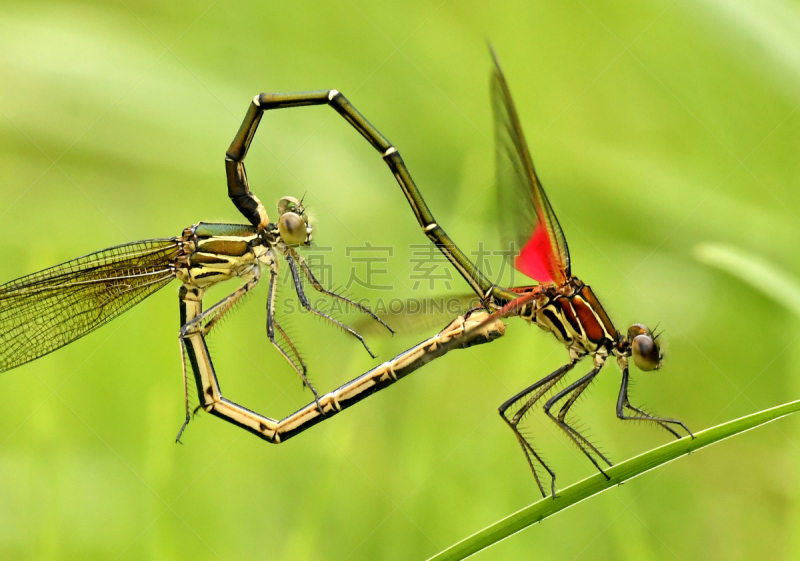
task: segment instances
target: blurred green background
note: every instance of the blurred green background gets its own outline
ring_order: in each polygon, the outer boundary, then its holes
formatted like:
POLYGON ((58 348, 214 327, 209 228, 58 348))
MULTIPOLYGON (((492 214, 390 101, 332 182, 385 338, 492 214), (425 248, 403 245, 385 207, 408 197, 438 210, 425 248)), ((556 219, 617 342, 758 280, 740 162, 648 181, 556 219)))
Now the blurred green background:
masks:
MULTIPOLYGON (((2 1, 0 17, 0 281, 11 279, 104 247, 142 238, 174 236, 197 221, 241 221, 226 195, 223 156, 254 93, 337 88, 399 148, 440 223, 466 251, 498 245, 487 38, 500 54, 539 172, 570 243, 574 273, 593 286, 620 330, 637 321, 663 327, 667 359, 662 371, 635 375, 632 400, 699 429, 800 397, 800 322, 780 301, 693 258, 697 243, 722 243, 757 256, 795 278, 799 273, 800 4, 790 0, 430 2, 156 2, 144 0, 51 3, 2 1)), ((183 409, 176 282, 103 329, 47 357, 2 375, 4 400, 0 422, 0 556, 4 559, 423 559, 540 497, 517 444, 495 410, 506 398, 565 363, 567 354, 552 337, 519 320, 510 320, 506 337, 490 345, 452 353, 391 388, 279 447, 202 413, 189 426, 181 446, 174 443, 183 409)), ((694 454, 572 508, 481 553, 476 559, 797 559, 800 555, 800 418, 791 417, 694 454)), ((279 196, 306 193, 336 286, 345 284, 352 264, 345 247, 392 246, 390 292, 351 287, 350 294, 365 298, 414 296, 410 245, 426 242, 389 170, 370 146, 332 111, 325 107, 267 114, 246 163, 252 187, 271 212, 279 196)), ((225 395, 275 418, 290 413, 311 399, 264 335, 266 287, 262 285, 209 340, 225 395)), ((670 440, 665 432, 615 419, 619 371, 611 362, 577 410, 579 420, 617 462, 670 440)), ((320 391, 328 391, 376 364, 355 340, 303 314, 286 319, 320 391)), ((591 465, 538 411, 527 426, 564 486, 594 473, 591 465)), ((433 333, 402 328, 394 338, 369 337, 383 361, 433 333)), ((468 290, 456 278, 452 291, 468 290)))

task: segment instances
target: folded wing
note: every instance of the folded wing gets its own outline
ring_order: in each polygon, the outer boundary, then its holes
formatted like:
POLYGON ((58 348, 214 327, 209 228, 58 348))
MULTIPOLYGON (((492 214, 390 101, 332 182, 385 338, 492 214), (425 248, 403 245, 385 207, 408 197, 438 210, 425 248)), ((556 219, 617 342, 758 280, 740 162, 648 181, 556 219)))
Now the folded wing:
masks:
POLYGON ((506 243, 515 242, 515 248, 522 248, 515 261, 515 268, 524 274, 541 283, 563 284, 571 275, 568 246, 558 221, 536 174, 509 88, 496 55, 492 49, 494 68, 491 79, 491 92, 494 112, 497 162, 500 221, 506 243))

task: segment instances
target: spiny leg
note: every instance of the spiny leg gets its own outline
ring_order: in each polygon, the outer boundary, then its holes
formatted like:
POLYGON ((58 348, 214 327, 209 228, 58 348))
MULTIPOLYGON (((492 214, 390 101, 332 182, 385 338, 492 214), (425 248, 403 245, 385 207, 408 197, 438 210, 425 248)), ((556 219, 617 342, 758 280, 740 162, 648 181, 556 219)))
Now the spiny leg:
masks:
POLYGON ((188 378, 186 366, 186 350, 183 337, 179 337, 179 343, 181 354, 182 375, 185 404, 185 419, 179 430, 179 431, 176 437, 176 442, 180 444, 180 439, 184 431, 188 425, 191 419, 188 390, 188 378))
POLYGON ((586 375, 568 386, 547 401, 544 407, 545 412, 569 437, 590 460, 601 473, 608 479, 609 477, 591 454, 590 450, 595 453, 610 466, 613 465, 593 444, 565 421, 566 415, 569 409, 575 402, 583 391, 587 388, 602 368, 602 362, 586 375), (571 393, 567 401, 560 410, 558 416, 554 416, 550 411, 553 405, 571 393))
POLYGON ((522 448, 529 466, 533 473, 536 482, 544 498, 546 496, 533 461, 534 458, 551 476, 551 495, 555 498, 555 474, 547 465, 524 436, 519 431, 518 424, 532 406, 574 367, 578 359, 577 358, 518 393, 502 404, 499 408, 500 415, 513 432, 522 448), (527 400, 512 418, 506 417, 506 411, 514 404, 525 398, 533 391, 537 392, 527 400))
POLYGON ((676 419, 655 417, 638 408, 631 405, 628 400, 628 390, 629 374, 627 366, 623 370, 621 387, 616 409, 617 415, 621 420, 637 420, 654 422, 672 434, 679 439, 683 437, 667 425, 672 424, 681 426, 692 438, 695 438, 692 432, 688 429, 684 423, 676 419), (634 416, 627 416, 623 413, 625 408, 629 409, 639 414, 634 416))
POLYGON ((290 267, 296 291, 300 302, 307 310, 339 327, 357 338, 362 344, 372 358, 376 358, 366 343, 363 337, 359 333, 330 316, 318 310, 311 305, 305 295, 302 286, 297 267, 291 255, 287 253, 285 256, 290 267))
POLYGON ((297 349, 285 331, 275 319, 274 320, 274 313, 272 323, 277 333, 288 346, 295 360, 299 363, 302 368, 304 372, 307 372, 307 367, 302 359, 302 357, 297 349))
POLYGON ((316 389, 310 382, 307 377, 307 370, 306 366, 293 343, 286 333, 274 319, 275 309, 276 285, 278 277, 277 265, 273 262, 270 268, 270 272, 269 291, 267 305, 267 334, 270 341, 288 362, 300 377, 304 385, 311 390, 318 408, 322 411, 319 401, 319 395, 316 389), (275 336, 275 328, 284 341, 286 341, 290 349, 297 359, 297 363, 293 359, 279 343, 275 336))
POLYGON ((396 332, 389 326, 373 312, 367 307, 344 296, 335 293, 329 290, 325 289, 313 274, 303 257, 293 249, 289 248, 290 255, 297 261, 314 289, 321 293, 340 300, 349 304, 355 307, 362 312, 368 315, 388 329, 393 334, 396 332))
POLYGON ((587 438, 582 435, 572 426, 566 422, 566 416, 569 410, 582 394, 597 374, 596 372, 591 378, 575 389, 565 403, 561 408, 557 417, 560 422, 563 423, 563 428, 567 429, 606 462, 609 466, 613 465, 587 438))
POLYGON ((255 287, 259 282, 261 273, 259 267, 253 269, 252 276, 246 283, 184 325, 181 330, 184 334, 191 331, 200 329, 204 337, 208 335, 213 327, 235 306, 238 301, 255 287))
POLYGON ((218 302, 206 311, 202 311, 202 298, 203 290, 195 289, 200 299, 196 317, 187 321, 184 299, 189 290, 185 284, 181 289, 181 328, 179 334, 179 342, 181 353, 182 369, 185 404, 185 419, 176 437, 177 443, 191 419, 191 414, 189 406, 188 387, 188 378, 186 366, 186 351, 185 340, 189 334, 197 332, 205 337, 226 313, 230 311, 241 298, 256 286, 260 278, 260 269, 256 268, 253 272, 253 277, 242 286, 218 302), (211 319, 204 326, 203 322, 209 318, 211 319))
POLYGON ((329 105, 356 129, 380 154, 389 167, 407 199, 423 231, 453 265, 481 298, 492 296, 504 302, 514 299, 516 295, 493 285, 455 244, 442 228, 437 224, 397 149, 336 90, 290 93, 263 93, 254 97, 239 130, 226 153, 226 171, 229 196, 240 211, 252 224, 263 229, 268 225, 267 213, 262 204, 250 190, 243 162, 265 110, 314 105, 329 105))
MULTIPOLYGON (((203 408, 203 400, 201 395, 200 403, 192 410, 190 411, 188 389, 188 378, 186 366, 186 360, 187 348, 183 337, 179 337, 179 343, 181 354, 181 362, 185 404, 185 419, 176 437, 176 443, 182 443, 180 439, 190 421, 197 413, 199 409, 203 408)), ((192 366, 195 377, 199 387, 198 371, 194 362, 192 366)))

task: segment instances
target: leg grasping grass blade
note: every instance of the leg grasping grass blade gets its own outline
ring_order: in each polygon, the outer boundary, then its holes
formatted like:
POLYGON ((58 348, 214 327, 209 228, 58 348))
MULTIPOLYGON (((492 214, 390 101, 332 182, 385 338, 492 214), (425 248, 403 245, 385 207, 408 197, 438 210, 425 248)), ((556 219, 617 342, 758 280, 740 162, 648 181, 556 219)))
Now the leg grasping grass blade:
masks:
POLYGON ((616 410, 618 418, 625 420, 643 421, 654 422, 672 434, 677 438, 683 437, 668 425, 672 424, 680 426, 686 431, 689 436, 694 437, 693 433, 688 428, 684 423, 676 419, 662 418, 653 416, 640 409, 633 406, 629 403, 627 394, 629 379, 628 369, 623 369, 620 391, 616 410), (638 413, 638 415, 632 416, 628 416, 623 413, 626 408, 638 413))

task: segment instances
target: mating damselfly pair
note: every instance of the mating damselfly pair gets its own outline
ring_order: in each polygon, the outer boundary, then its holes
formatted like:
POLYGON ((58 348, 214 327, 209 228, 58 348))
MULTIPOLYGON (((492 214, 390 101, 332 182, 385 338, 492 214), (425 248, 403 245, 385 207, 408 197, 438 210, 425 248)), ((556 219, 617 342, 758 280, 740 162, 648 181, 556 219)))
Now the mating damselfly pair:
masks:
POLYGON ((449 350, 495 340, 504 333, 503 319, 516 315, 552 333, 570 352, 567 364, 507 400, 498 410, 517 438, 540 491, 547 495, 538 470, 543 468, 550 477, 550 494, 555 496, 555 474, 518 427, 525 414, 547 395, 543 410, 603 474, 601 463, 612 463, 566 419, 570 409, 599 373, 607 358, 614 356, 623 374, 616 411, 619 418, 653 422, 680 438, 674 427, 687 428, 678 420, 653 416, 628 403, 629 357, 642 370, 659 369, 662 357, 657 338, 646 326, 635 324, 624 334, 618 332, 589 286, 573 276, 565 237, 535 171, 506 81, 495 55, 492 82, 500 182, 500 221, 522 249, 515 262, 516 268, 540 284, 505 288, 492 284, 437 224, 397 149, 336 90, 255 96, 225 158, 228 195, 249 224, 196 224, 175 237, 134 242, 94 253, 0 286, 0 371, 8 370, 47 354, 98 328, 175 279, 182 282, 179 292, 181 330, 179 336, 183 369, 185 417, 178 439, 190 420, 188 369, 192 371, 201 408, 274 443, 279 443, 385 387, 449 350), (323 287, 297 250, 312 242, 312 228, 302 201, 288 196, 279 200, 277 220, 272 222, 263 204, 250 190, 243 162, 265 110, 329 104, 378 151, 393 173, 423 230, 480 298, 481 306, 455 319, 440 333, 322 397, 308 380, 304 360, 275 317, 276 286, 280 259, 286 260, 299 301, 306 309, 358 338, 371 355, 368 345, 358 332, 313 307, 304 292, 301 273, 314 289, 355 307, 375 321, 383 323, 370 309, 323 287), (223 398, 205 337, 260 280, 262 269, 268 270, 267 336, 313 394, 315 400, 281 421, 270 418, 223 398), (223 299, 204 310, 203 297, 210 286, 237 278, 243 283, 223 299), (561 390, 557 386, 582 358, 591 357, 593 369, 561 390))

